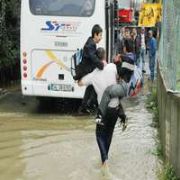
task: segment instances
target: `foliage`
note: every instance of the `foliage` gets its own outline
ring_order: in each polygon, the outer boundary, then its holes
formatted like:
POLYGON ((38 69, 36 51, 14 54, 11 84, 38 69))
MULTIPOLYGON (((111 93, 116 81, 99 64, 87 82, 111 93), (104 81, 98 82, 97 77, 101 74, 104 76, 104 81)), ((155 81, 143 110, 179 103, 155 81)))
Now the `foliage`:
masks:
POLYGON ((162 146, 159 140, 159 136, 158 134, 155 140, 156 140, 156 147, 152 152, 153 155, 156 156, 161 160, 163 160, 163 153, 162 146))
POLYGON ((159 173, 158 176, 159 176, 159 180, 180 180, 176 177, 175 172, 173 168, 170 164, 166 164, 163 168, 159 173))
POLYGON ((153 88, 151 94, 148 96, 146 104, 147 109, 151 111, 152 113, 153 111, 153 122, 155 127, 159 127, 159 116, 158 107, 157 96, 157 92, 156 88, 153 88))
POLYGON ((20 63, 19 59, 20 41, 20 0, 0 0, 0 86, 8 85, 17 80, 20 78, 20 63))
POLYGON ((12 64, 16 64, 16 62, 19 58, 19 49, 20 45, 19 44, 20 34, 19 30, 20 30, 19 20, 20 14, 20 0, 1 0, 0 3, 0 68, 4 67, 8 67, 14 65, 12 64))
MULTIPOLYGON (((149 95, 146 102, 146 108, 153 113, 153 124, 152 122, 151 126, 157 128, 159 127, 159 121, 158 108, 157 95, 157 91, 156 87, 152 87, 151 93, 149 95)), ((163 160, 163 153, 162 146, 159 139, 160 139, 159 134, 159 133, 154 137, 156 142, 156 147, 152 152, 152 154, 156 156, 160 159, 163 160)))

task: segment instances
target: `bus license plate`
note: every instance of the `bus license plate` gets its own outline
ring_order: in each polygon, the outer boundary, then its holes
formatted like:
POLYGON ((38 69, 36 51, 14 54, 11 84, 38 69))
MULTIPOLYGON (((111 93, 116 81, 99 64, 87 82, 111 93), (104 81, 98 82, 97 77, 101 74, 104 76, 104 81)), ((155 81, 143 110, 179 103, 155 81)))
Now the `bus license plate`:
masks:
POLYGON ((55 91, 67 91, 65 92, 69 91, 73 91, 73 86, 72 85, 62 84, 51 84, 48 86, 48 90, 55 91))

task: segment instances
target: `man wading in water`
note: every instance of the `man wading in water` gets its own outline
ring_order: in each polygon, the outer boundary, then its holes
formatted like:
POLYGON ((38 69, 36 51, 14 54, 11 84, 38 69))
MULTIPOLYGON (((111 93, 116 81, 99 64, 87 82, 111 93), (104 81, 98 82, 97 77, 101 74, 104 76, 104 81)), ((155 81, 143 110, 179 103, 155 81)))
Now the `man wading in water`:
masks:
MULTIPOLYGON (((114 84, 117 84, 117 69, 115 64, 111 63, 107 64, 105 54, 105 50, 102 48, 98 48, 97 53, 97 54, 99 58, 104 64, 104 69, 100 71, 97 67, 92 73, 90 73, 77 82, 79 86, 87 85, 85 86, 92 85, 93 85, 94 88, 97 94, 98 102, 99 105, 104 91, 108 87, 114 84)), ((104 125, 98 124, 96 126, 96 138, 99 148, 101 156, 102 164, 103 168, 107 167, 108 154, 111 143, 113 133, 116 122, 118 118, 119 104, 119 98, 112 98, 109 103, 108 106, 104 120, 103 118, 104 125)), ((123 91, 126 91, 124 94, 127 94, 127 87, 126 85, 123 89, 123 91)), ((126 75, 126 69, 125 67, 124 71, 126 75)), ((120 77, 123 82, 124 80, 120 77)), ((122 77, 124 78, 125 75, 122 77)), ((125 82, 122 83, 126 84, 125 82)), ((122 65, 123 67, 123 62, 122 65)))

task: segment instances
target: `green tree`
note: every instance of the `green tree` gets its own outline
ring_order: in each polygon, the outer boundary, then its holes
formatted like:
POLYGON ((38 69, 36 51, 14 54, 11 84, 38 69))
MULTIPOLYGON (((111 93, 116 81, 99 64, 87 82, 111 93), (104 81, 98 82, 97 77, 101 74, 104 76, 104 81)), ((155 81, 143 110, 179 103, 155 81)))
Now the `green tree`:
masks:
POLYGON ((17 60, 19 56, 19 50, 20 44, 19 46, 20 33, 19 29, 20 25, 19 26, 20 8, 20 0, 1 0, 0 3, 0 65, 1 67, 6 66, 10 66, 16 63, 17 60))

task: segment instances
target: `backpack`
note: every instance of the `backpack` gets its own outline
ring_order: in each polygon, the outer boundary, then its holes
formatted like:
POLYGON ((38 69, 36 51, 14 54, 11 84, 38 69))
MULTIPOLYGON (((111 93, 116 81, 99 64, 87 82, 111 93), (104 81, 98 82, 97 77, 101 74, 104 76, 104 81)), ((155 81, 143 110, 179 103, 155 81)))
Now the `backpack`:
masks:
POLYGON ((136 66, 135 67, 135 68, 130 80, 128 84, 128 96, 133 97, 137 95, 141 90, 143 86, 143 79, 142 72, 141 68, 140 68, 136 66))
POLYGON ((83 56, 83 49, 77 49, 77 51, 72 55, 71 62, 71 72, 72 76, 75 76, 76 74, 76 70, 78 65, 82 62, 83 56))

